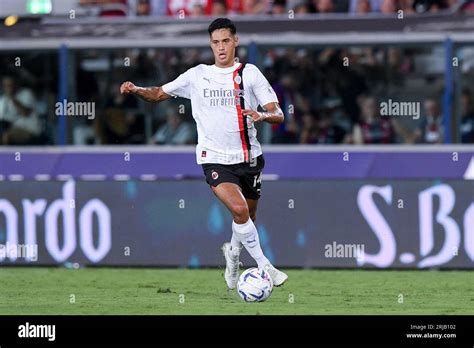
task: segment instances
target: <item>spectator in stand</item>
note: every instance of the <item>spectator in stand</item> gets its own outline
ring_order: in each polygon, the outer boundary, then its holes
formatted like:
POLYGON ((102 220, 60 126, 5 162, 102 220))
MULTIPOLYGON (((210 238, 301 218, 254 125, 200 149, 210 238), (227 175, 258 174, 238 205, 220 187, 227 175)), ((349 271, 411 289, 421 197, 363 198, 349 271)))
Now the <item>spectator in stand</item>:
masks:
POLYGON ((363 14, 370 13, 372 10, 371 4, 369 0, 359 0, 357 1, 356 12, 358 14, 363 14))
MULTIPOLYGON (((139 104, 136 98, 122 95, 116 88, 111 87, 110 93, 106 99, 105 108, 103 115, 94 119, 95 137, 99 144, 141 144, 145 143, 144 116, 138 113, 139 104)), ((113 83, 111 86, 115 86, 113 83)))
POLYGON ((212 8, 211 12, 212 16, 220 17, 222 16, 226 16, 228 11, 227 3, 226 0, 217 0, 212 3, 212 8))
POLYGON ((472 94, 469 89, 465 88, 462 92, 461 101, 462 113, 460 134, 462 143, 474 143, 474 103, 472 94))
POLYGON ((129 136, 128 126, 125 117, 126 116, 125 111, 119 108, 109 108, 99 117, 95 117, 94 122, 96 137, 98 140, 97 144, 126 144, 129 136))
POLYGON ((314 117, 313 113, 305 113, 302 117, 302 128, 300 138, 300 143, 305 144, 338 144, 344 141, 346 133, 343 128, 335 124, 333 111, 330 109, 322 109, 318 117, 314 117))
POLYGON ((415 131, 415 141, 418 142, 433 144, 438 143, 438 144, 443 143, 444 139, 444 128, 442 124, 442 115, 441 108, 439 102, 433 98, 429 98, 424 101, 425 117, 424 117, 420 128, 415 131))
MULTIPOLYGON (((222 16, 237 14, 249 15, 266 14, 279 15, 286 14, 288 9, 293 9, 294 13, 298 15, 309 13, 327 13, 346 12, 362 14, 373 12, 379 12, 387 14, 395 13, 399 10, 403 10, 405 14, 416 12, 434 12, 453 7, 460 4, 459 0, 331 0, 229 0, 135 0, 131 1, 125 0, 80 0, 81 6, 97 6, 102 7, 99 16, 124 16, 130 13, 129 6, 136 3, 136 16, 143 16, 151 15, 156 16, 168 15, 173 16, 201 16, 205 15, 222 16)), ((468 3, 460 7, 467 11, 474 10, 474 3, 468 3)))
POLYGON ((450 5, 449 1, 445 0, 415 0, 413 4, 413 8, 418 12, 422 13, 427 12, 437 12, 441 10, 447 9, 450 5))
POLYGON ((243 12, 244 0, 213 0, 208 2, 210 9, 205 13, 210 13, 216 16, 228 16, 238 14, 242 14, 243 12), (214 10, 215 6, 218 9, 214 10))
POLYGON ((397 0, 383 0, 380 9, 382 14, 392 14, 397 13, 397 11, 401 9, 400 2, 397 0))
POLYGON ((139 16, 149 16, 151 13, 151 9, 150 0, 138 0, 137 4, 136 15, 139 16))
POLYGON ((319 83, 322 97, 340 97, 342 101, 342 108, 345 114, 350 115, 352 124, 356 123, 359 119, 360 109, 360 105, 358 105, 357 98, 363 94, 368 93, 368 87, 366 80, 365 71, 358 71, 356 63, 345 67, 342 60, 349 55, 346 49, 342 51, 331 49, 325 49, 317 58, 320 65, 321 75, 319 83))
MULTIPOLYGON (((298 129, 299 111, 295 107, 298 103, 299 95, 297 89, 297 83, 293 74, 286 74, 281 77, 281 81, 277 83, 270 82, 276 93, 286 116, 284 122, 280 124, 276 124, 272 125, 272 143, 299 143, 298 129)), ((270 73, 269 77, 269 81, 273 81, 273 77, 270 73)))
POLYGON ((301 118, 302 122, 302 128, 300 136, 300 143, 303 144, 313 144, 318 142, 318 134, 317 123, 315 118, 313 114, 309 113, 305 113, 301 118))
POLYGON ((27 88, 19 88, 16 81, 13 77, 7 76, 2 79, 3 94, 0 98, 0 142, 4 145, 22 145, 35 144, 41 132, 41 124, 37 113, 35 109, 36 101, 33 92, 27 88))
MULTIPOLYGON (((369 5, 372 12, 379 12, 382 0, 369 0, 369 5)), ((357 13, 357 7, 359 6, 360 0, 350 0, 349 8, 349 12, 352 13, 357 13)))
POLYGON ((394 132, 391 121, 388 117, 382 117, 380 114, 376 99, 372 96, 366 96, 359 98, 361 107, 361 120, 353 126, 352 137, 351 141, 355 144, 388 144, 393 142, 394 138, 394 132))
POLYGON ((344 142, 346 135, 346 131, 341 127, 335 123, 334 113, 332 109, 325 109, 321 111, 321 112, 317 122, 318 135, 317 136, 317 143, 322 144, 339 144, 344 142))
POLYGON ((97 14, 101 17, 114 16, 126 16, 128 13, 128 5, 127 0, 79 0, 79 5, 83 8, 97 8, 99 13, 97 14))
POLYGON ((293 7, 294 14, 297 15, 305 15, 309 13, 310 12, 308 4, 305 2, 300 2, 293 7))
MULTIPOLYGON (((461 5, 460 10, 462 12, 469 13, 473 13, 474 11, 474 1, 471 0, 471 1, 464 3, 461 5)), ((455 5, 454 3, 453 7, 455 5)))
POLYGON ((100 14, 101 17, 106 17, 127 16, 129 13, 129 9, 128 0, 101 0, 103 1, 98 1, 98 3, 103 6, 102 7, 100 14))
POLYGON ((400 0, 400 6, 403 11, 403 15, 412 14, 415 12, 414 7, 414 1, 412 0, 400 0))
POLYGON ((272 15, 283 15, 287 14, 286 7, 286 0, 274 0, 272 5, 271 12, 272 15))
POLYGON ((191 17, 200 17, 206 15, 204 7, 201 3, 195 2, 191 8, 190 18, 191 17))
POLYGON ((271 5, 269 0, 241 0, 243 1, 242 14, 247 15, 259 15, 267 13, 271 5))
POLYGON ((444 140, 444 128, 442 124, 442 117, 441 108, 438 101, 434 98, 427 98, 424 102, 424 107, 425 113, 421 117, 422 120, 420 126, 413 131, 411 131, 402 126, 398 122, 394 122, 397 131, 403 139, 405 143, 411 143, 441 144, 444 140))
POLYGON ((201 12, 201 9, 198 8, 197 5, 201 6, 203 15, 206 14, 210 14, 210 9, 211 11, 212 4, 211 0, 168 0, 167 14, 170 16, 178 16, 176 17, 196 15, 201 12))
POLYGON ((183 121, 183 117, 175 112, 175 108, 167 108, 167 120, 165 124, 159 128, 153 137, 152 142, 156 144, 170 144, 174 145, 195 144, 195 134, 192 127, 189 123, 183 121))
POLYGON ((328 13, 332 13, 336 12, 336 8, 334 3, 333 0, 313 0, 313 2, 312 2, 316 12, 321 14, 328 13))
POLYGON ((110 107, 105 109, 102 115, 94 119, 95 132, 98 144, 141 144, 145 142, 144 135, 144 119, 143 115, 136 115, 121 108, 115 107, 110 107))

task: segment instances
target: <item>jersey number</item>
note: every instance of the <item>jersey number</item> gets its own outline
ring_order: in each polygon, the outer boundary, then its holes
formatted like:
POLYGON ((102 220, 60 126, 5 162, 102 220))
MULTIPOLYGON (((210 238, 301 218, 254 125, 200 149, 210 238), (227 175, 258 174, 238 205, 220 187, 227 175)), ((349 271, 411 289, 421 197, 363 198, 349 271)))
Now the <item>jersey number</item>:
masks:
POLYGON ((259 185, 261 182, 261 173, 260 173, 254 176, 254 180, 253 187, 256 187, 258 183, 259 185))

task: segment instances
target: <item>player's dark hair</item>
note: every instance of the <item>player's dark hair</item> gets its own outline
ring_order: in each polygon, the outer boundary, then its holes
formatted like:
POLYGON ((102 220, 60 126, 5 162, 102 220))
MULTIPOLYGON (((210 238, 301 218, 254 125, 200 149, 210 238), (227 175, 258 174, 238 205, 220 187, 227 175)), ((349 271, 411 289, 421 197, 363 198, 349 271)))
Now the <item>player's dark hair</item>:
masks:
POLYGON ((226 18, 217 18, 209 25, 208 30, 210 37, 214 31, 220 29, 229 29, 232 34, 235 35, 236 33, 236 27, 235 25, 230 19, 226 18))

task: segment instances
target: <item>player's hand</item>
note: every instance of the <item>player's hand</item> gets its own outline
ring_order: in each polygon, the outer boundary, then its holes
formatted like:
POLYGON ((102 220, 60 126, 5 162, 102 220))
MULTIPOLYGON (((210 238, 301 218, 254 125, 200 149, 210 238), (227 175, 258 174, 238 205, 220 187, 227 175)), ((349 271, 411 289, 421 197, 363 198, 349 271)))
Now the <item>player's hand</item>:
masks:
POLYGON ((242 112, 243 116, 249 116, 252 118, 253 122, 259 122, 266 118, 264 116, 263 114, 253 110, 249 109, 243 109, 242 112))
POLYGON ((138 88, 138 87, 133 84, 132 82, 128 81, 125 82, 120 85, 120 90, 121 94, 132 94, 136 92, 138 88))

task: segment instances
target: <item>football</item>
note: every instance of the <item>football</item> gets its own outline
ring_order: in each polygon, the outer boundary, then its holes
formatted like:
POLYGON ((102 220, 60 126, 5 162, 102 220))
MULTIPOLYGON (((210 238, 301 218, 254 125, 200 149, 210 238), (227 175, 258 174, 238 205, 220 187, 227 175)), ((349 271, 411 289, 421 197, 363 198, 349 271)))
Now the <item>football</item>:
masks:
POLYGON ((249 302, 260 302, 264 301, 271 295, 273 288, 273 282, 271 278, 267 272, 263 270, 255 268, 251 268, 246 270, 240 275, 237 286, 237 290, 239 295, 244 301, 249 302))

